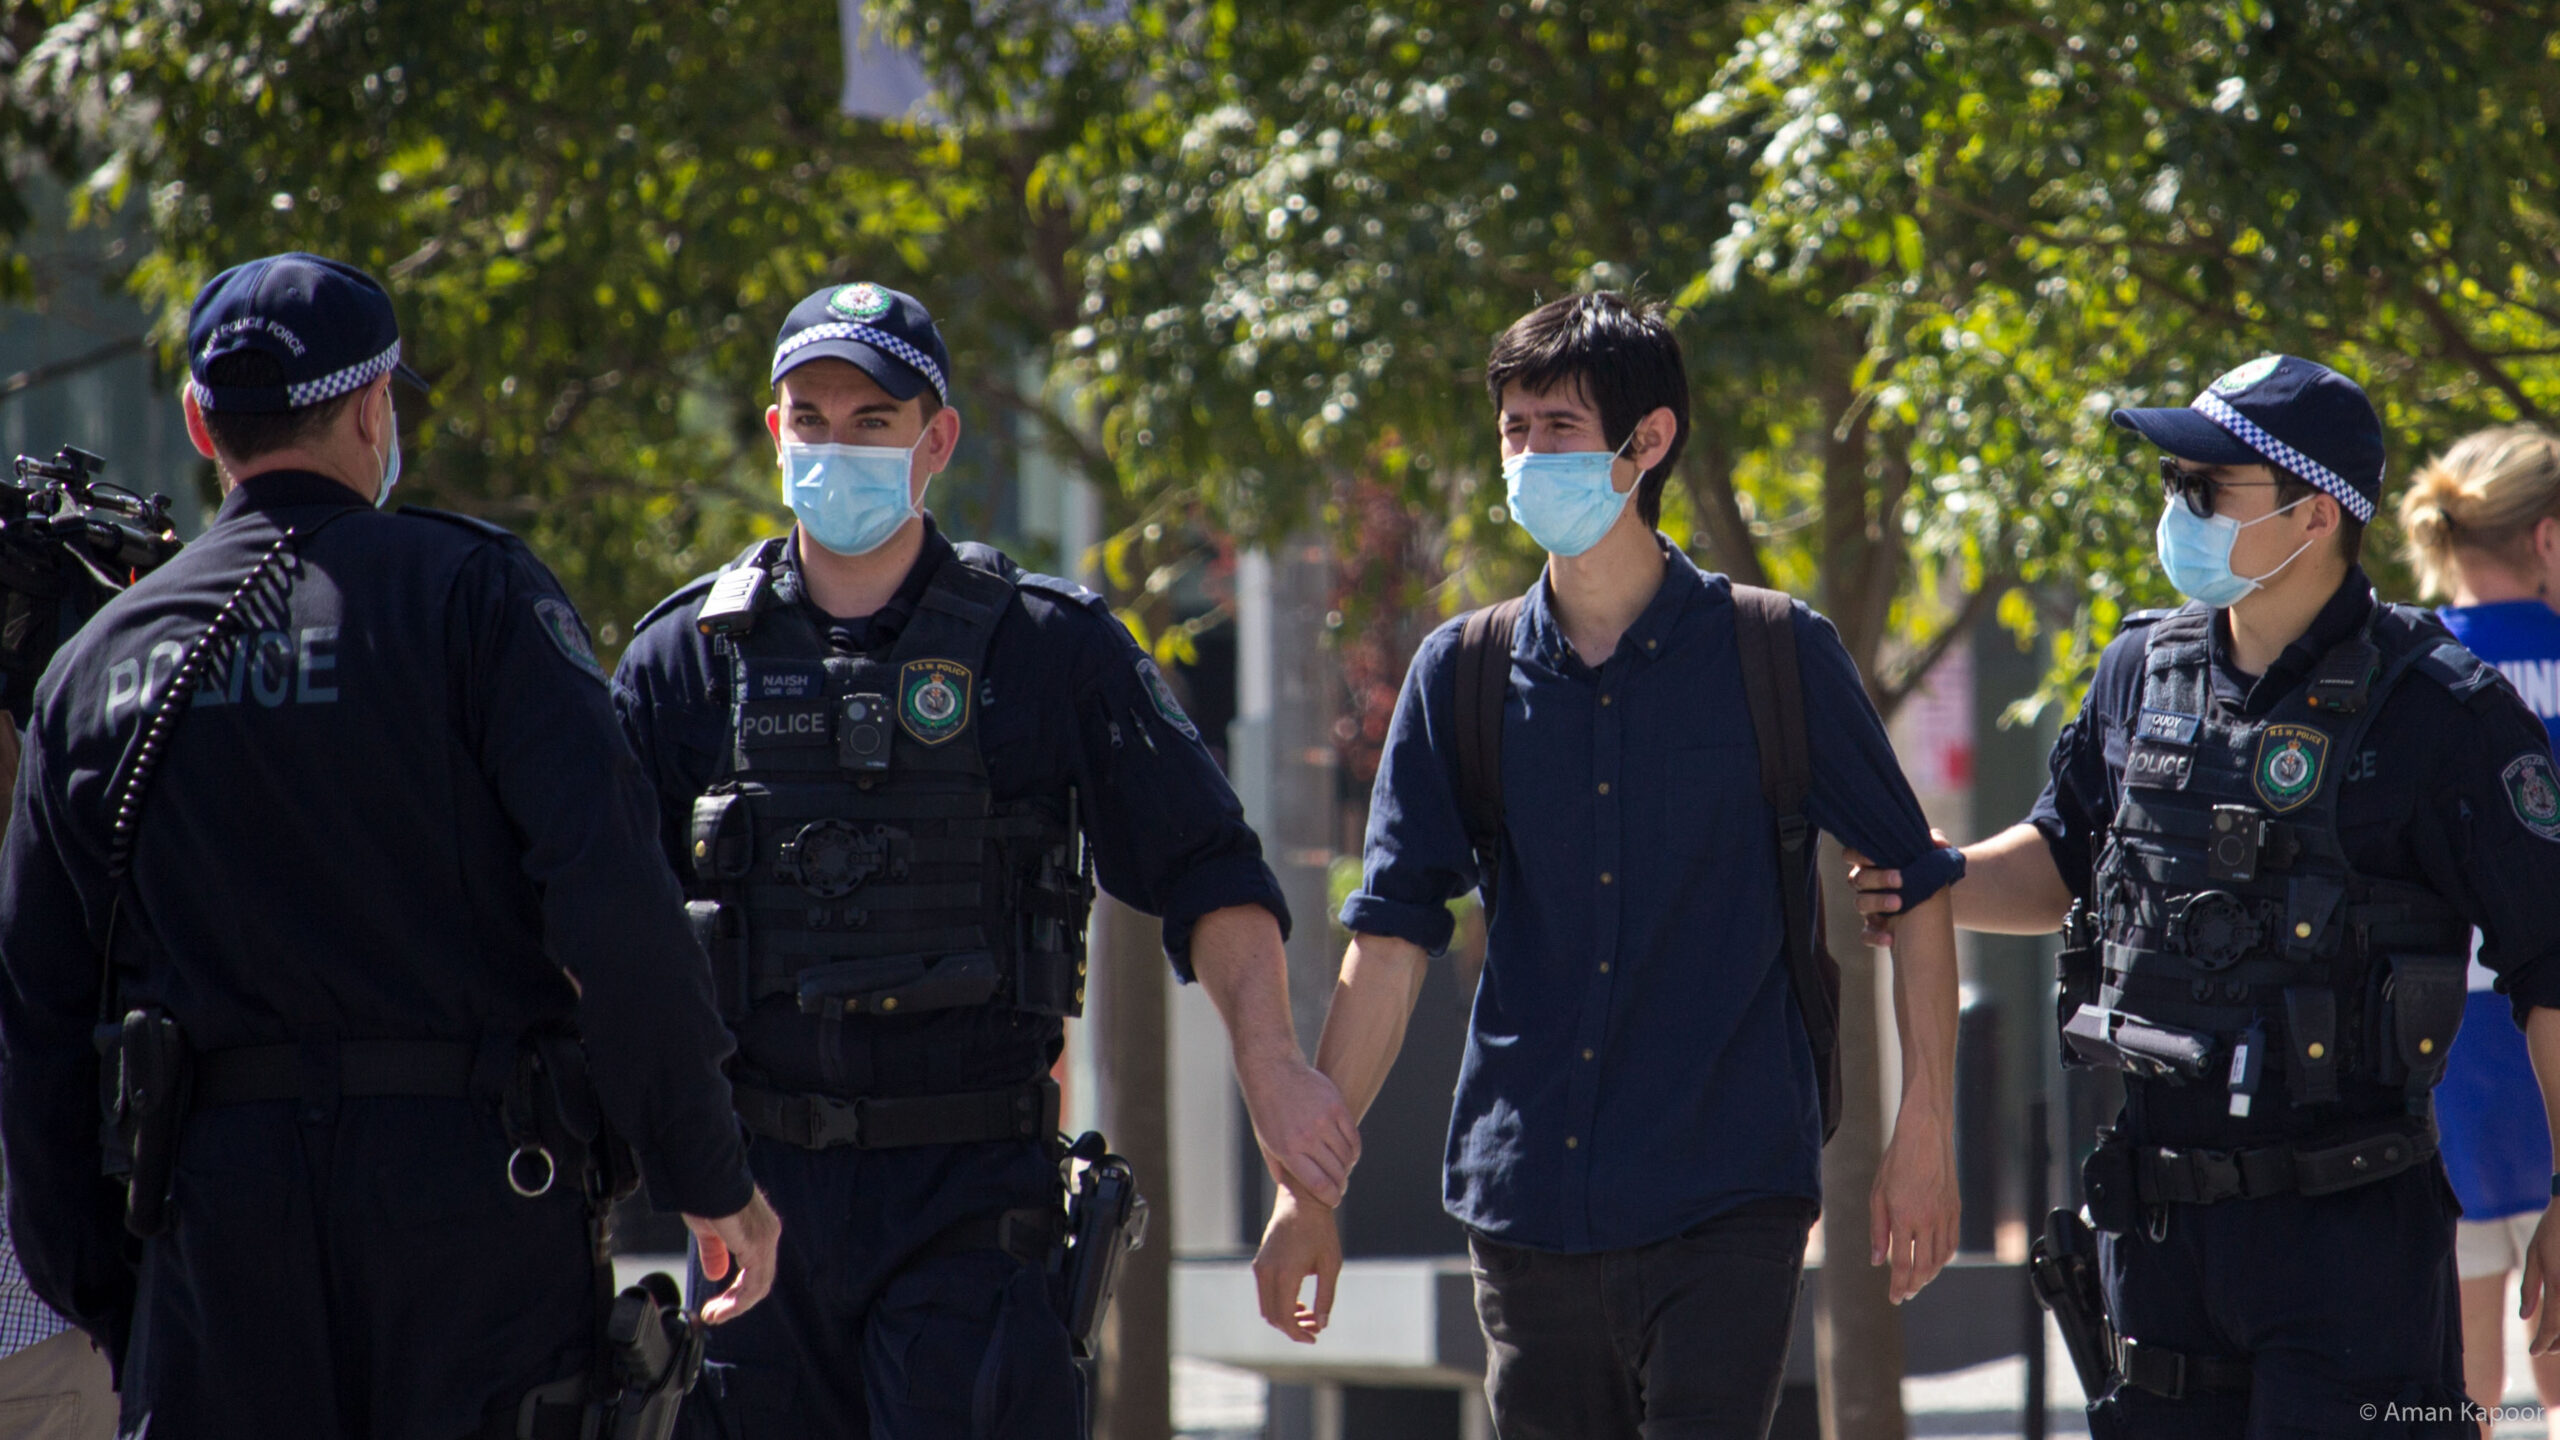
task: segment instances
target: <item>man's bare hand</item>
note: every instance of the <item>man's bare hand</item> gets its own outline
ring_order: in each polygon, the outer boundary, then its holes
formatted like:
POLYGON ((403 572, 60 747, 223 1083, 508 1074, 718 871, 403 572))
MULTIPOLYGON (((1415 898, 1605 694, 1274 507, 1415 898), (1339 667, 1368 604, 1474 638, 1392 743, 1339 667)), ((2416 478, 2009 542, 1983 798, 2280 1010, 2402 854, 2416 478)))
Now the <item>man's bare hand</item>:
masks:
POLYGON ((1263 1319, 1293 1341, 1311 1345, 1328 1323, 1343 1257, 1333 1208, 1302 1198, 1283 1185, 1253 1265, 1263 1319), (1312 1274, 1317 1284, 1312 1305, 1299 1300, 1305 1279, 1312 1274))
POLYGON ((1266 1061, 1239 1065, 1238 1075, 1257 1138, 1277 1182, 1285 1188, 1294 1181, 1325 1206, 1339 1206, 1362 1149, 1359 1128, 1336 1085, 1291 1048, 1288 1053, 1266 1061))
POLYGON ((774 1279, 783 1224, 759 1187, 744 1210, 715 1220, 685 1214, 682 1219, 695 1238, 699 1262, 705 1279, 716 1281, 728 1275, 733 1259, 737 1267, 737 1278, 701 1308, 703 1321, 716 1326, 743 1314, 767 1296, 774 1279))
POLYGON ((1934 1279, 1956 1250, 1960 1213, 1950 1116, 1943 1106, 1906 1103, 1902 1108, 1870 1196, 1872 1264, 1891 1264, 1890 1299, 1897 1305, 1907 1301, 1934 1279))
POLYGON ((2560 1304, 2544 1303, 2556 1297, 2547 1293, 2560 1279, 2560 1224, 2554 1224, 2554 1214, 2560 1214, 2560 1199, 2555 1199, 2539 1222, 2526 1254, 2521 1283, 2520 1318, 2533 1323, 2529 1344, 2531 1355, 2538 1357, 2560 1351, 2560 1304))
MULTIPOLYGON (((1900 870, 1878 868, 1870 859, 1854 849, 1843 849, 1849 867, 1848 874, 1864 923, 1861 940, 1871 948, 1891 945, 1890 920, 1903 908, 1900 893, 1902 878, 1900 870)), ((1932 828, 1930 835, 1933 844, 1943 848, 1952 843, 1942 830, 1932 828)))

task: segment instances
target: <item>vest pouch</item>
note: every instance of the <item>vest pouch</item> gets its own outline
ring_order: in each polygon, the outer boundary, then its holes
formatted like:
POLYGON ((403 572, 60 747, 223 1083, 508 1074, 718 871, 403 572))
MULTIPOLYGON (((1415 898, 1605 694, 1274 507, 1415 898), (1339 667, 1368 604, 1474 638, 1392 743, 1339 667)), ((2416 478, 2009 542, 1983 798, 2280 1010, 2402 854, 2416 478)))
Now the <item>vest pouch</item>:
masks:
POLYGON ((753 813, 745 795, 735 791, 721 791, 698 796, 693 805, 689 829, 688 852, 696 877, 707 882, 729 882, 746 878, 754 865, 753 813))
POLYGON ((1023 949, 1020 954, 1015 981, 1015 1009, 1050 1017, 1073 1017, 1082 1014, 1084 963, 1081 956, 1054 949, 1037 950, 1023 949))
POLYGON ((2386 961, 2379 1005, 2375 1007, 2378 1031, 2375 1050, 2383 1084, 2431 1087, 2439 1080, 2467 1006, 2468 959, 2456 956, 2392 956, 2386 961))
POLYGON ((2326 986, 2289 987, 2283 991, 2287 1036, 2287 1078, 2292 1104, 2304 1105, 2334 1102, 2339 1099, 2337 993, 2326 986))
POLYGON ((916 956, 876 957, 818 965, 798 972, 796 996, 799 1010, 808 1015, 849 1014, 886 1015, 984 1005, 996 998, 1002 977, 994 956, 984 950, 930 957, 916 956))

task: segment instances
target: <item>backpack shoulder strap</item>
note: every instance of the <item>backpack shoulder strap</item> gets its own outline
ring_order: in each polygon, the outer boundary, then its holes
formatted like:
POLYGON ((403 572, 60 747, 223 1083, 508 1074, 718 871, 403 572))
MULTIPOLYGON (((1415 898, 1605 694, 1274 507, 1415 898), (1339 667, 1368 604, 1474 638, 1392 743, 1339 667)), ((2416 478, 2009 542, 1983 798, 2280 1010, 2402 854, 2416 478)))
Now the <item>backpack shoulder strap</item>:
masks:
POLYGON ((1732 587, 1738 651, 1749 711, 1760 755, 1762 792, 1773 813, 1786 953, 1795 995, 1815 1060, 1826 1142, 1837 1127, 1840 1103, 1840 1070, 1837 1039, 1839 970, 1823 948, 1814 907, 1815 882, 1812 828, 1804 811, 1810 788, 1809 729, 1802 688, 1792 598, 1778 591, 1737 584, 1732 587))
POLYGON ((1470 613, 1461 624, 1455 656, 1455 707, 1453 717, 1460 811, 1479 865, 1480 887, 1488 913, 1492 907, 1503 814, 1501 743, 1504 712, 1509 693, 1510 662, 1522 600, 1517 597, 1470 613))

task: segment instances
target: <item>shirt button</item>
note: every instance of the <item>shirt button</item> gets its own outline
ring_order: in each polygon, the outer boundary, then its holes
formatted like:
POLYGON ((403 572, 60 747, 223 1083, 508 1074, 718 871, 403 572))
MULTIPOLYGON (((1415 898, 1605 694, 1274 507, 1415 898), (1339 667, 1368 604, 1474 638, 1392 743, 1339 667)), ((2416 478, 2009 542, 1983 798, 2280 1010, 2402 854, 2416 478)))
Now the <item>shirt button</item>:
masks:
POLYGON ((2312 934, 2312 926, 2307 922, 2298 922, 2294 928, 2294 932, 2297 938, 2308 939, 2312 934))
POLYGON ((1599 794, 1605 795, 1609 793, 1611 788, 1609 782, 1598 782, 1597 789, 1599 794))
POLYGON ((1586 1048, 1582 1052, 1582 1057, 1585 1061, 1589 1061, 1593 1059, 1595 1055, 1594 1049, 1586 1048))
POLYGON ((1611 705, 1612 701, 1612 697, 1604 692, 1599 699, 1599 704, 1604 707, 1611 705))
POLYGON ((1605 974, 1610 973, 1611 966, 1609 962, 1604 961, 1599 964, 1598 968, 1600 973, 1605 974))
POLYGON ((1603 886, 1613 884, 1613 875, 1609 872, 1602 872, 1599 877, 1600 882, 1603 886))
POLYGON ((1566 1148, 1571 1149, 1578 1149, 1578 1137, 1568 1136, 1565 1142, 1566 1148))
POLYGON ((1645 641, 1645 648, 1650 651, 1658 648, 1658 641, 1653 639, 1649 639, 1645 641))

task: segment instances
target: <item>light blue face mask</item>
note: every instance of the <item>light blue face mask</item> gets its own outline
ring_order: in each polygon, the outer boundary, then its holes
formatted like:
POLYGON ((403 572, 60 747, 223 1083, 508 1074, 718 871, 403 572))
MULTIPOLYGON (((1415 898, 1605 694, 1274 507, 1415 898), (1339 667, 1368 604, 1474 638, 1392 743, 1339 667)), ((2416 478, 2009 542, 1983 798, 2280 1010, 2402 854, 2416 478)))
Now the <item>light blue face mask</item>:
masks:
POLYGON ((390 445, 374 504, 377 509, 387 508, 389 499, 402 474, 402 455, 396 424, 396 410, 386 405, 386 421, 390 430, 390 445))
POLYGON ((2309 496, 2245 524, 2226 516, 2198 517, 2181 498, 2171 497, 2156 530, 2157 551, 2165 573, 2174 588, 2187 598, 2215 608, 2226 608, 2258 589, 2298 558, 2313 543, 2308 540, 2275 568, 2256 578, 2239 576, 2230 568, 2230 556, 2242 529, 2275 517, 2309 500, 2309 496))
POLYGON ((784 442, 782 446, 782 496, 812 540, 835 554, 854 557, 877 549, 918 513, 908 490, 915 447, 892 447, 784 442))
POLYGON ((1517 454, 1506 457, 1502 464, 1509 513, 1549 554, 1571 558, 1590 550, 1612 527, 1635 491, 1617 492, 1612 482, 1611 467, 1635 437, 1633 430, 1616 452, 1591 451, 1517 454))

